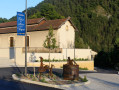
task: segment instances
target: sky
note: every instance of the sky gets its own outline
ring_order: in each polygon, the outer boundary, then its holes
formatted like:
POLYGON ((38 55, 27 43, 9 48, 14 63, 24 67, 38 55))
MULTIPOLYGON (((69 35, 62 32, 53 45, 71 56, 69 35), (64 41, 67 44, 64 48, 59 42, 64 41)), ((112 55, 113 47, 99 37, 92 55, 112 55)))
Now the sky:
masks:
MULTIPOLYGON (((19 12, 23 12, 21 11, 25 10, 25 4, 26 0, 0 0, 0 17, 10 19, 11 17, 16 15, 18 11, 19 12)), ((40 2, 44 0, 27 0, 27 7, 33 7, 40 3, 40 2)))

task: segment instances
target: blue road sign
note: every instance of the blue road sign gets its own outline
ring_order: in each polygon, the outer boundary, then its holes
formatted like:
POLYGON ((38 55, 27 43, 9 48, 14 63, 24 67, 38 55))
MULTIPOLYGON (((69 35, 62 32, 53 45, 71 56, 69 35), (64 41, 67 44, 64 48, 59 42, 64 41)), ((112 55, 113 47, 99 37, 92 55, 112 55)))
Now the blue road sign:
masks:
POLYGON ((25 17, 25 13, 19 12, 17 12, 17 35, 20 35, 25 36, 26 30, 25 17))

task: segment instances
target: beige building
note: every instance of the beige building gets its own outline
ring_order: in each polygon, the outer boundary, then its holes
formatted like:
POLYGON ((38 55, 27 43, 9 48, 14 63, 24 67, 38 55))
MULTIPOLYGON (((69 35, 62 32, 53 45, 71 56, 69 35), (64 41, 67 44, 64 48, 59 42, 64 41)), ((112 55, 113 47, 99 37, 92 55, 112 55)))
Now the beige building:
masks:
MULTIPOLYGON (((56 39, 57 42, 57 46, 59 46, 59 48, 73 48, 74 46, 75 29, 76 29, 73 25, 70 19, 70 17, 64 19, 50 20, 46 20, 45 18, 29 19, 27 22, 28 26, 27 24, 28 31, 27 29, 27 39, 28 53, 35 52, 33 53, 39 52, 38 50, 43 48, 43 44, 49 31, 49 27, 50 29, 51 25, 54 30, 54 35, 56 39)), ((0 26, 0 58, 4 58, 16 60, 17 61, 21 63, 21 59, 20 61, 17 59, 19 59, 18 57, 22 58, 23 60, 25 59, 21 57, 24 57, 24 48, 22 47, 25 47, 25 37, 23 36, 18 36, 17 33, 17 21, 13 21, 11 22, 1 23, 0 26), (22 54, 20 57, 20 52, 21 50, 21 54, 22 54), (19 49, 20 51, 17 51, 19 49), (17 52, 18 52, 18 56, 17 53, 17 52)), ((45 58, 47 56, 46 54, 45 58)), ((29 60, 29 57, 28 58, 29 60)))
MULTIPOLYGON (((54 34, 57 42, 57 44, 59 47, 60 48, 73 48, 74 44, 75 28, 71 22, 70 18, 69 17, 65 19, 49 20, 44 19, 46 18, 30 19, 28 21, 28 25, 27 42, 28 47, 43 47, 43 44, 45 40, 48 33, 48 31, 50 27, 51 26, 52 26, 54 30, 54 34)), ((17 22, 15 21, 11 22, 3 23, 0 24, 0 48, 18 47, 24 47, 25 45, 25 37, 23 36, 17 36, 17 22)))
MULTIPOLYGON (((27 58, 28 65, 34 60, 39 60, 40 55, 41 56, 46 59, 48 59, 49 55, 48 50, 42 47, 45 40, 49 30, 50 26, 52 26, 54 34, 55 37, 57 42, 57 46, 59 46, 59 48, 53 51, 51 50, 50 58, 53 59, 61 59, 59 60, 67 59, 67 57, 71 57, 72 60, 75 56, 75 58, 81 58, 90 60, 87 62, 84 61, 81 67, 86 67, 90 66, 89 69, 92 70, 94 69, 94 63, 95 62, 91 61, 92 51, 91 49, 75 49, 75 55, 74 52, 74 47, 75 33, 76 29, 74 25, 72 23, 70 19, 70 17, 63 19, 51 20, 47 20, 44 18, 30 19, 27 21, 28 25, 27 26, 28 30, 27 35, 27 44, 28 48, 27 58)), ((18 65, 24 65, 25 59, 24 46, 25 48, 25 37, 23 36, 17 36, 17 22, 15 21, 11 21, 13 22, 1 23, 0 26, 0 60, 6 60, 15 62, 18 65)), ((59 68, 62 64, 64 63, 60 64, 59 63, 59 68)), ((39 64, 40 63, 36 64, 39 65, 39 64)), ((58 66, 57 63, 56 65, 58 66)))

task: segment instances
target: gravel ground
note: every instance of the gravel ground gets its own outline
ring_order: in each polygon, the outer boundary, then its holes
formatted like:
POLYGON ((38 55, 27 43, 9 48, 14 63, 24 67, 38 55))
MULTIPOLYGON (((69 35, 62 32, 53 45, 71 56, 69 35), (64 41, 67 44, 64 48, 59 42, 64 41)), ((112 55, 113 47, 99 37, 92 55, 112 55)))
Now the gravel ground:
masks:
MULTIPOLYGON (((24 68, 20 68, 10 67, 12 68, 8 67, 10 68, 0 68, 0 90, 58 90, 60 89, 46 87, 32 84, 25 83, 16 81, 15 82, 12 78, 12 74, 17 73, 23 73, 24 72, 24 68)), ((33 68, 28 68, 28 73, 33 73, 33 68)))

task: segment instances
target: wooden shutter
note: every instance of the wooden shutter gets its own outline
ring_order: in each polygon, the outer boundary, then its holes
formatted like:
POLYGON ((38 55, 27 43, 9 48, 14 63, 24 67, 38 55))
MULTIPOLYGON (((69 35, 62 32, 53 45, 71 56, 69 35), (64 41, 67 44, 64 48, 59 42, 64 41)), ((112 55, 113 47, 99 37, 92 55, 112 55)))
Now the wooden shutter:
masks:
POLYGON ((10 47, 14 47, 14 37, 10 37, 10 47))
POLYGON ((27 47, 29 47, 29 36, 27 36, 27 47))

